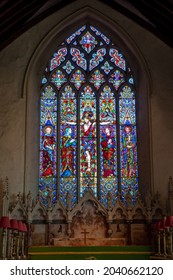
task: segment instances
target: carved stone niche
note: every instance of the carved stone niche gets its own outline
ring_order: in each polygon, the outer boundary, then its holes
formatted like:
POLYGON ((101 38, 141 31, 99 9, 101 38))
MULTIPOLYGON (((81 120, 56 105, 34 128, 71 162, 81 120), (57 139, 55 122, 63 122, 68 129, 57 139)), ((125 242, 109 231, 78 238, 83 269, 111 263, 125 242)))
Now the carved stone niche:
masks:
POLYGON ((87 239, 95 239, 104 238, 106 237, 107 225, 106 219, 104 215, 100 212, 98 210, 95 203, 93 201, 89 200, 82 205, 82 207, 81 211, 77 212, 75 216, 73 217, 72 222, 72 233, 73 231, 72 237, 75 238, 79 238, 83 239, 84 237, 83 231, 86 230, 87 234, 87 239))
POLYGON ((132 217, 134 222, 131 226, 131 230, 132 244, 135 245, 149 245, 151 240, 149 240, 148 230, 148 226, 145 222, 147 217, 147 215, 144 208, 140 207, 134 207, 134 209, 132 211, 132 217))
POLYGON ((50 244, 53 245, 54 245, 54 239, 63 240, 68 238, 67 233, 67 225, 66 223, 62 221, 58 221, 57 223, 50 224, 50 236, 49 234, 50 244))
POLYGON ((156 209, 153 209, 152 213, 153 215, 152 216, 153 220, 158 220, 156 219, 160 220, 163 219, 164 215, 162 209, 158 208, 154 208, 156 209))
POLYGON ((32 212, 32 218, 31 231, 30 242, 32 246, 36 245, 37 246, 45 245, 46 243, 47 230, 47 226, 44 222, 46 219, 46 211, 42 204, 38 203, 40 202, 38 201, 32 212))
POLYGON ((67 239, 67 228, 66 217, 64 213, 63 209, 59 208, 57 208, 53 210, 52 217, 52 223, 50 223, 50 232, 49 236, 50 244, 54 245, 54 239, 56 238, 60 240, 67 239))
POLYGON ((151 241, 152 240, 149 240, 147 224, 132 224, 131 228, 132 244, 135 245, 149 245, 151 241))
POLYGON ((125 223, 123 222, 126 220, 126 216, 124 211, 122 210, 124 209, 118 208, 114 211, 113 218, 112 216, 113 220, 113 223, 111 225, 112 232, 112 236, 110 237, 114 238, 118 238, 120 237, 122 238, 126 238, 127 234, 127 227, 125 223))
POLYGON ((37 245, 35 246, 42 246, 46 244, 46 231, 47 225, 45 224, 32 224, 31 227, 31 245, 33 246, 37 245))

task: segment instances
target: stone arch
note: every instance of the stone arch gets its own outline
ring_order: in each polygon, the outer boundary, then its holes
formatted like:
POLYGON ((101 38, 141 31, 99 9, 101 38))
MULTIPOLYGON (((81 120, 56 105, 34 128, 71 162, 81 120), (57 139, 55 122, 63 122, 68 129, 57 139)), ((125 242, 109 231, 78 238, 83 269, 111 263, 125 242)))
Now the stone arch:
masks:
POLYGON ((114 40, 119 48, 125 55, 134 72, 134 76, 136 80, 137 102, 138 147, 139 169, 139 184, 140 192, 144 195, 146 190, 151 188, 151 169, 150 144, 150 133, 149 121, 150 117, 149 108, 149 94, 151 90, 150 75, 144 58, 134 42, 123 28, 118 25, 114 20, 105 16, 98 11, 93 9, 90 7, 86 7, 77 11, 55 26, 44 38, 34 52, 28 65, 24 81, 23 93, 27 100, 27 107, 25 153, 25 182, 24 191, 27 192, 32 185, 32 191, 36 196, 37 191, 39 174, 39 104, 40 80, 45 66, 49 58, 60 42, 78 28, 80 21, 80 26, 86 22, 90 22, 95 25, 108 36, 114 40))

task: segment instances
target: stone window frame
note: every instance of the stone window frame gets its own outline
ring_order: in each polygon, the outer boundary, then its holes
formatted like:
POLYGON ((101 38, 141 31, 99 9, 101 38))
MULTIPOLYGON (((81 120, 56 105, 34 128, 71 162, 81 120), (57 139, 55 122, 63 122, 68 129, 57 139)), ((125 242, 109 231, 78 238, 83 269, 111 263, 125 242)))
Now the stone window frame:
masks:
POLYGON ((143 198, 148 190, 152 192, 152 167, 151 144, 151 126, 150 107, 151 79, 147 64, 141 52, 133 40, 125 30, 114 20, 105 16, 99 12, 90 8, 86 7, 74 13, 56 25, 43 39, 35 50, 27 67, 24 80, 23 94, 26 99, 26 121, 25 144, 25 163, 24 186, 24 193, 28 193, 29 190, 33 192, 36 196, 38 192, 39 176, 39 146, 40 105, 40 87, 42 75, 47 63, 59 44, 81 26, 85 25, 87 23, 97 27, 99 29, 116 43, 117 47, 122 51, 132 69, 135 81, 136 93, 137 134, 138 140, 138 156, 139 190, 143 198))

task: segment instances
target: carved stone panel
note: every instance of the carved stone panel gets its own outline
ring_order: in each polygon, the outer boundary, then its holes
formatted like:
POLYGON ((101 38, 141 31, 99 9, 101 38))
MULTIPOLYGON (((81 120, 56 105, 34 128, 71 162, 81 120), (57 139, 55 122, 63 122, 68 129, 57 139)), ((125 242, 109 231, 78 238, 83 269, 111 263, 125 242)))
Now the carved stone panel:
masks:
POLYGON ((57 224, 50 224, 50 234, 49 236, 50 240, 50 244, 52 244, 53 246, 54 242, 54 238, 58 238, 60 240, 66 239, 67 237, 67 224, 59 223, 57 224))
POLYGON ((86 230, 87 232, 87 238, 91 238, 95 239, 100 238, 105 238, 106 234, 107 226, 105 217, 100 213, 98 212, 92 201, 87 201, 84 205, 81 212, 77 212, 79 213, 77 215, 73 217, 72 226, 73 237, 76 238, 84 238, 84 236, 83 231, 86 230))
POLYGON ((31 229, 31 245, 33 246, 37 245, 35 246, 45 245, 46 243, 46 226, 48 225, 44 224, 32 224, 31 229))
POLYGON ((148 238, 148 232, 147 225, 143 224, 133 224, 132 223, 131 228, 132 244, 135 245, 146 245, 150 244, 150 240, 148 238))
POLYGON ((126 224, 116 223, 112 224, 111 223, 111 227, 112 233, 111 238, 120 238, 118 237, 126 238, 127 234, 127 228, 126 224))

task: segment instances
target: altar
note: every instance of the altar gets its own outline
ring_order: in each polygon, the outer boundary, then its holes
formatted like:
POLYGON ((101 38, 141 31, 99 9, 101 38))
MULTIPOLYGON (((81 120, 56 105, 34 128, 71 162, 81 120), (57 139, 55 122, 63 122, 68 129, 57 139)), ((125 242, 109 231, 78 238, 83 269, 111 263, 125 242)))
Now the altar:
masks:
POLYGON ((71 238, 67 239, 59 238, 54 238, 53 243, 54 246, 61 246, 59 247, 68 246, 119 246, 117 245, 122 246, 126 245, 126 239, 124 238, 91 238, 89 237, 85 239, 85 237, 83 238, 71 238))

